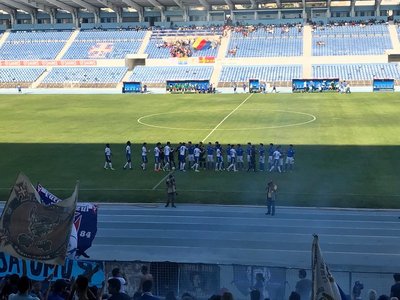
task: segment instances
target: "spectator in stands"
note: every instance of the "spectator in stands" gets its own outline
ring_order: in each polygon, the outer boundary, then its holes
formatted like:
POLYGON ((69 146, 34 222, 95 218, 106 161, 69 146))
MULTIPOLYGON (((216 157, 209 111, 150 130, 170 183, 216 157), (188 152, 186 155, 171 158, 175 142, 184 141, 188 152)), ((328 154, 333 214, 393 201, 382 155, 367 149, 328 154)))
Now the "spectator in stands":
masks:
POLYGON ((121 282, 119 279, 115 278, 112 278, 108 280, 108 292, 111 296, 107 299, 110 300, 130 300, 130 297, 125 293, 120 292, 121 286, 121 282))
POLYGON ((48 292, 49 294, 47 298, 47 300, 62 300, 66 299, 68 295, 66 293, 67 283, 62 279, 58 279, 51 285, 51 289, 49 288, 48 292))
POLYGON ((259 290, 252 290, 250 293, 250 300, 262 300, 264 299, 261 299, 261 295, 259 290))
POLYGON ((30 293, 31 295, 40 299, 41 300, 45 299, 44 298, 44 296, 42 292, 42 282, 40 281, 34 281, 32 284, 32 289, 30 293))
POLYGON ((152 292, 153 281, 151 280, 147 280, 143 282, 142 288, 142 292, 143 292, 141 297, 140 300, 160 300, 159 298, 152 295, 151 290, 152 292))
POLYGON ((396 297, 400 299, 400 273, 395 273, 393 276, 395 283, 395 284, 391 286, 390 297, 396 297))
POLYGON ((165 300, 177 300, 176 296, 175 295, 174 291, 169 291, 166 293, 165 300))
POLYGON ((371 289, 368 291, 368 300, 377 300, 378 296, 377 298, 377 292, 375 290, 371 289))
POLYGON ((143 283, 148 280, 153 281, 153 277, 150 273, 147 265, 143 265, 141 268, 141 273, 140 282, 138 290, 140 292, 142 292, 143 287, 143 283))
POLYGON ((9 295, 14 293, 18 293, 18 289, 19 275, 15 274, 11 274, 13 275, 7 275, 1 282, 2 289, 1 290, 0 299, 8 299, 9 295))
POLYGON ((300 300, 310 300, 311 298, 312 285, 312 281, 310 279, 306 278, 307 276, 306 270, 302 269, 300 269, 298 275, 298 276, 300 280, 296 283, 295 291, 299 294, 300 298, 300 300))
POLYGON ((301 299, 300 295, 296 292, 292 291, 290 295, 289 296, 289 300, 301 300, 301 299))
POLYGON ((252 290, 258 291, 260 293, 260 297, 261 299, 265 299, 268 295, 264 294, 266 293, 266 281, 264 275, 261 273, 257 273, 255 279, 256 282, 252 288, 252 290))
POLYGON ((127 281, 125 277, 122 273, 120 269, 121 268, 114 268, 112 271, 112 277, 108 278, 110 279, 114 278, 119 280, 121 283, 120 292, 125 293, 126 293, 126 289, 127 281))
POLYGON ((233 294, 230 292, 224 292, 222 295, 221 300, 234 300, 233 294))
POLYGON ((71 292, 68 300, 73 300, 71 299, 78 300, 97 300, 97 298, 92 292, 89 288, 89 280, 86 276, 79 275, 76 280, 72 286, 71 292))
POLYGON ((39 298, 29 294, 29 292, 31 288, 31 283, 30 279, 26 276, 23 276, 19 278, 17 286, 17 293, 13 293, 9 295, 8 299, 11 300, 39 300, 39 298))

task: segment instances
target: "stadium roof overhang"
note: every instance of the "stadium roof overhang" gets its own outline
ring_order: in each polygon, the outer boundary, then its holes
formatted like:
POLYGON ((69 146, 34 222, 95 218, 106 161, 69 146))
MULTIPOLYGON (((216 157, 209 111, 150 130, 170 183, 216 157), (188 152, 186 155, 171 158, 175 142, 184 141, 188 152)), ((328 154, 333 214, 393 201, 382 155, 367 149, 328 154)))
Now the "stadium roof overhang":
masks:
MULTIPOLYGON (((349 1, 353 7, 358 5, 358 3, 367 0, 277 0, 0 0, 0 9, 9 13, 17 10, 21 10, 32 15, 38 10, 42 10, 49 13, 53 10, 62 9, 72 13, 80 9, 84 9, 96 15, 102 9, 110 9, 118 14, 116 15, 120 17, 124 8, 132 8, 141 13, 144 7, 153 7, 162 10, 169 6, 178 6, 183 9, 193 6, 203 6, 207 9, 210 9, 211 5, 226 5, 232 10, 236 4, 246 4, 251 6, 251 8, 256 8, 258 3, 266 4, 269 3, 275 3, 277 8, 285 7, 290 4, 299 3, 298 7, 303 7, 307 4, 315 3, 328 8, 334 1, 336 6, 342 2, 344 7, 348 7, 349 1)), ((386 1, 395 1, 393 0, 372 0, 376 7, 378 7, 386 1)))

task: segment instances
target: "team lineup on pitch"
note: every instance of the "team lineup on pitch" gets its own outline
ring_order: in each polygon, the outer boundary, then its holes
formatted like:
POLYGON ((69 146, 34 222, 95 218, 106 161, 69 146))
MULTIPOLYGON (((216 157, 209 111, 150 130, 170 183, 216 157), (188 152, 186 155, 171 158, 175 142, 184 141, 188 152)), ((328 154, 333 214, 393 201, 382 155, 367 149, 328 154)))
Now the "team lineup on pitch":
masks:
MULTIPOLYGON (((179 196, 177 202, 236 204, 263 204, 265 200, 265 187, 269 180, 276 181, 279 187, 279 205, 379 207, 397 207, 400 191, 395 179, 397 160, 377 158, 395 157, 400 142, 397 133, 397 121, 398 101, 394 94, 285 94, 149 95, 20 95, 18 103, 3 96, 0 117, 1 128, 0 145, 4 157, 13 158, 4 162, 3 173, 0 179, 0 193, 4 198, 19 170, 42 183, 61 195, 68 192, 67 183, 79 179, 81 183, 81 196, 83 200, 114 202, 120 201, 157 203, 165 201, 165 184, 158 184, 169 172, 153 172, 154 148, 158 142, 165 144, 168 140, 174 148, 181 142, 192 141, 193 146, 202 142, 206 148, 210 141, 214 147, 217 140, 223 147, 224 168, 229 167, 226 155, 226 144, 241 145, 244 152, 249 141, 257 150, 262 142, 267 149, 270 142, 282 146, 284 154, 291 143, 297 152, 294 172, 269 172, 267 152, 265 156, 265 172, 259 172, 259 153, 256 157, 257 172, 215 172, 215 168, 210 172, 199 167, 200 172, 177 172, 180 168, 177 151, 175 173, 179 196), (104 161, 104 143, 110 143, 113 152, 112 161, 115 172, 98 172, 104 161), (132 171, 121 171, 126 162, 125 150, 128 139, 132 144, 132 171), (141 149, 145 141, 149 150, 147 172, 143 172, 140 166, 142 162, 141 149)), ((248 169, 247 154, 243 152, 244 171, 248 169)))

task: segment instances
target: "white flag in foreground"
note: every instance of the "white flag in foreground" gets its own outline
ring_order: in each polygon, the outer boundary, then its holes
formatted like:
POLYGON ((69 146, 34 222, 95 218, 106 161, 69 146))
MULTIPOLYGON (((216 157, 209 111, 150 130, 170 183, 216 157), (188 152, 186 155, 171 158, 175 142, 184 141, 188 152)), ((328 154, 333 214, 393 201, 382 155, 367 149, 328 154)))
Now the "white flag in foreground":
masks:
POLYGON ((318 236, 314 234, 314 238, 312 248, 312 275, 313 287, 312 300, 342 300, 342 296, 340 292, 339 288, 333 277, 329 271, 328 267, 325 263, 321 253, 318 240, 318 236))

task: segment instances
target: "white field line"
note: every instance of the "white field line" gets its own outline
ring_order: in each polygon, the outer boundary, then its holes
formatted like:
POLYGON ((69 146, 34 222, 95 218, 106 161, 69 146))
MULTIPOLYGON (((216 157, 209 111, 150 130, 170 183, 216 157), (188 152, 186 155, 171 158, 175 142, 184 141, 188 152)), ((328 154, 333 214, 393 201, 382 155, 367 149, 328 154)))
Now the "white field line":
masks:
POLYGON ((216 129, 226 120, 236 111, 244 104, 245 104, 247 100, 251 98, 254 94, 252 93, 245 99, 234 109, 218 123, 211 131, 202 141, 203 142, 205 142, 209 136, 211 136, 216 129))
POLYGON ((173 171, 170 171, 167 175, 160 180, 152 189, 152 190, 156 190, 161 183, 165 181, 168 177, 169 175, 173 173, 173 171))
MULTIPOLYGON (((321 197, 328 196, 355 196, 386 197, 390 197, 399 198, 400 194, 374 194, 352 193, 331 193, 317 194, 311 193, 289 192, 280 192, 281 195, 292 195, 313 196, 317 195, 321 197)), ((141 188, 81 188, 78 190, 85 191, 112 191, 110 192, 119 191, 155 191, 160 184, 164 181, 169 174, 163 178, 156 186, 151 189, 141 188)), ((214 193, 218 192, 229 193, 244 193, 261 194, 265 194, 265 191, 245 190, 230 190, 220 191, 209 189, 180 189, 181 192, 195 192, 214 193)), ((74 191, 70 188, 64 188, 60 187, 58 188, 49 188, 50 190, 63 191, 74 191)), ((12 187, 7 188, 5 187, 0 187, 0 190, 11 190, 12 187)))

